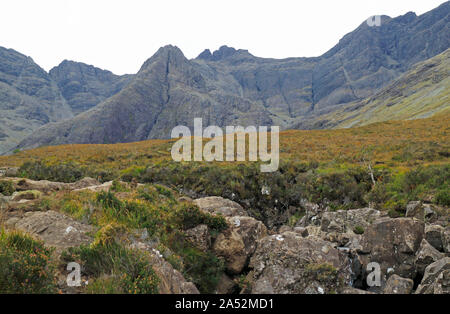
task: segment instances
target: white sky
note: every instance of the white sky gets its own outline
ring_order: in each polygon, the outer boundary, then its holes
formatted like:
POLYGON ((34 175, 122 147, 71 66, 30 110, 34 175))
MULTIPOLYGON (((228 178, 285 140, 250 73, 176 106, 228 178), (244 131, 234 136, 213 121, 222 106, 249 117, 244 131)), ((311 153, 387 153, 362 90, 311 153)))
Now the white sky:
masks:
POLYGON ((65 59, 83 62, 112 71, 117 74, 136 73, 144 61, 154 54, 159 47, 169 44, 177 45, 188 58, 194 58, 207 47, 212 51, 224 44, 236 48, 247 49, 255 56, 279 58, 319 56, 337 43, 340 38, 357 27, 369 16, 383 14, 393 17, 413 11, 419 15, 440 5, 444 0, 273 0, 88 0, 0 0, 0 46, 14 49, 33 58, 39 65, 48 70, 65 59))

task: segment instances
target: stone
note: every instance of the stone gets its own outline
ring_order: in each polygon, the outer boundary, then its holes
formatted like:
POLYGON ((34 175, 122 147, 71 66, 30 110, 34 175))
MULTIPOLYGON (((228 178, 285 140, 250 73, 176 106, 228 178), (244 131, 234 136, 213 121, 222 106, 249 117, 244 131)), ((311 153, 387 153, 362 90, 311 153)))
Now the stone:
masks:
POLYGON ((349 283, 351 274, 349 261, 346 255, 333 247, 332 244, 321 239, 313 237, 304 238, 295 232, 286 232, 282 234, 268 236, 258 241, 257 249, 251 258, 249 266, 251 270, 247 277, 251 287, 251 294, 295 294, 314 293, 321 294, 336 293, 349 283))
POLYGON ((34 190, 28 190, 30 191, 25 191, 17 192, 13 193, 12 197, 12 201, 17 202, 19 202, 23 200, 34 200, 38 199, 42 197, 42 193, 40 191, 34 190))
POLYGON ((414 283, 412 279, 403 278, 395 274, 391 276, 390 276, 383 291, 384 294, 410 294, 412 291, 414 283))
POLYGON ((227 217, 229 228, 219 234, 213 245, 213 251, 219 256, 224 258, 227 271, 231 274, 239 274, 248 263, 250 257, 256 249, 256 244, 258 240, 266 236, 267 230, 263 223, 251 217, 245 216, 236 216, 234 217, 227 217))
POLYGON ((406 212, 405 217, 413 217, 423 221, 425 217, 425 211, 422 202, 418 201, 414 201, 409 203, 408 203, 406 207, 406 212))
POLYGON ((424 236, 424 222, 410 218, 402 218, 394 219, 385 217, 379 219, 367 228, 361 239, 361 247, 358 252, 363 266, 363 271, 364 277, 366 277, 365 268, 369 263, 375 262, 379 263, 381 268, 382 286, 384 285, 387 279, 387 270, 392 268, 393 273, 405 278, 413 279, 415 274, 415 254, 419 248, 424 236))
POLYGON ((438 225, 426 225, 425 228, 425 238, 433 247, 439 251, 443 251, 444 247, 443 246, 443 241, 442 237, 445 229, 442 226, 438 225))
POLYGON ((450 226, 447 226, 443 232, 442 233, 442 237, 443 249, 445 253, 450 253, 450 226))
POLYGON ((237 284, 229 277, 225 274, 223 274, 220 279, 216 288, 216 293, 219 294, 229 294, 233 293, 236 289, 237 288, 237 284))
POLYGON ((309 233, 307 228, 301 227, 295 227, 294 230, 294 232, 299 234, 303 237, 308 237, 309 233))
POLYGON ((425 268, 429 265, 443 258, 444 254, 441 253, 432 246, 424 239, 423 239, 419 248, 416 254, 415 261, 416 269, 419 274, 423 274, 425 272, 425 268))
POLYGON ((363 209, 345 210, 347 211, 341 210, 334 212, 330 212, 328 211, 323 213, 321 221, 321 231, 326 232, 349 233, 353 233, 357 230, 361 229, 363 231, 373 222, 381 217, 381 212, 377 210, 370 208, 361 208, 363 209))
POLYGON ((32 234, 42 240, 48 246, 55 247, 57 252, 59 252, 70 247, 76 247, 84 244, 88 244, 92 242, 92 237, 87 234, 94 230, 92 226, 78 222, 63 214, 53 211, 48 211, 44 212, 29 212, 15 224, 16 229, 32 234))
POLYGON ((233 201, 220 197, 207 197, 194 200, 194 204, 198 206, 200 210, 212 214, 221 214, 226 217, 239 216, 247 216, 247 214, 241 205, 233 201))
POLYGON ((418 294, 450 294, 450 257, 445 257, 429 265, 425 270, 424 276, 415 293, 418 294))
POLYGON ((198 248, 203 251, 207 251, 210 248, 211 244, 211 236, 207 225, 201 224, 203 225, 196 226, 196 227, 185 231, 186 237, 186 238, 198 248))

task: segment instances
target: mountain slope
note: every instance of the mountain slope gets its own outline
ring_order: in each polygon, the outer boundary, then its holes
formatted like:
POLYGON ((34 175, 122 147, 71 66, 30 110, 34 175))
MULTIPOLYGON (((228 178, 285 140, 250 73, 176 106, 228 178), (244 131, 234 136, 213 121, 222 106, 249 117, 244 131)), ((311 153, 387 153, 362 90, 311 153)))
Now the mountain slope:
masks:
POLYGON ((73 117, 71 109, 67 104, 56 85, 47 73, 29 58, 11 49, 7 49, 0 47, 0 152, 6 151, 12 148, 26 136, 39 127, 50 122, 54 122, 73 117))
POLYGON ((50 70, 49 75, 57 84, 60 89, 62 94, 72 109, 75 115, 87 110, 120 91, 131 79, 133 75, 125 75, 121 76, 115 75, 109 71, 103 70, 87 64, 65 60, 59 65, 50 70))
POLYGON ((392 83, 367 99, 345 106, 338 111, 321 117, 318 122, 315 122, 315 127, 319 126, 327 128, 343 128, 366 125, 372 123, 390 120, 400 120, 426 118, 450 108, 450 48, 443 53, 438 55, 428 60, 419 63, 392 83))
POLYGON ((196 60, 187 60, 178 48, 170 46, 162 48, 142 66, 141 70, 123 90, 92 109, 66 122, 43 127, 21 143, 20 147, 31 147, 72 143, 109 143, 137 141, 152 138, 168 138, 173 127, 180 124, 192 126, 194 117, 203 117, 205 125, 279 125, 283 128, 309 128, 319 117, 336 112, 347 105, 365 99, 400 76, 415 63, 434 56, 450 48, 450 1, 433 10, 420 16, 411 13, 395 18, 383 17, 381 27, 370 27, 364 22, 355 31, 347 35, 332 49, 319 58, 292 58, 281 60, 258 58, 243 50, 236 50, 225 46, 213 53, 205 50, 196 60))

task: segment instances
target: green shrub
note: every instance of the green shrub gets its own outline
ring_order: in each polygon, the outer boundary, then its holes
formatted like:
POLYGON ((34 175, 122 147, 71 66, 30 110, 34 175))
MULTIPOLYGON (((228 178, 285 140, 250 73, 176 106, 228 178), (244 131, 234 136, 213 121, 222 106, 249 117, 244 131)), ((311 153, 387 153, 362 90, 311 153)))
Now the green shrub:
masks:
POLYGON ((15 191, 15 189, 13 183, 9 181, 3 180, 1 181, 0 182, 0 193, 6 196, 11 196, 15 191))
POLYGON ((363 227, 359 226, 355 226, 353 230, 354 233, 360 235, 364 233, 365 231, 363 227))
POLYGON ((96 244, 89 246, 81 246, 77 248, 70 248, 62 254, 62 260, 66 262, 71 262, 75 261, 83 266, 83 272, 87 275, 96 277, 93 287, 89 288, 88 292, 95 293, 105 293, 107 292, 116 293, 154 294, 158 293, 158 289, 159 279, 153 269, 149 262, 149 256, 145 253, 140 251, 128 249, 115 242, 106 244, 99 240, 96 244), (110 279, 104 280, 105 275, 110 279))
POLYGON ((16 294, 29 293, 35 294, 48 293, 55 293, 57 290, 53 264, 50 263, 51 250, 45 248, 42 242, 37 241, 26 235, 16 232, 9 233, 2 230, 0 233, 0 293, 12 293, 16 294))
POLYGON ((19 172, 21 176, 35 180, 45 180, 70 183, 71 182, 75 182, 81 179, 85 176, 85 171, 75 164, 71 162, 53 165, 48 165, 40 161, 34 162, 26 162, 19 168, 19 172))
POLYGON ((201 224, 205 224, 214 232, 221 232, 227 228, 227 223, 224 217, 220 215, 214 215, 202 212, 197 206, 191 205, 183 204, 176 214, 179 220, 179 223, 183 229, 190 229, 195 227, 201 224))

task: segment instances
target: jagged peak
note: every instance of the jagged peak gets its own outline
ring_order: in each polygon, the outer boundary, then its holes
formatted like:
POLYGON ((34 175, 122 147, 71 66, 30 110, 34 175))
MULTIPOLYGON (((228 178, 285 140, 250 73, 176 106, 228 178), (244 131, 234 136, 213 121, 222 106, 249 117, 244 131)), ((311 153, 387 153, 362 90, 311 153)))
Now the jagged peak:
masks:
POLYGON ((196 58, 199 59, 210 61, 217 61, 226 59, 231 57, 238 56, 253 56, 246 50, 240 49, 238 50, 234 48, 224 45, 217 50, 212 53, 209 49, 206 49, 196 58))
POLYGON ((145 61, 140 70, 140 71, 144 70, 154 63, 163 60, 172 64, 176 65, 188 61, 181 50, 181 49, 176 46, 171 45, 167 45, 158 49, 158 51, 151 57, 146 61, 145 61))

